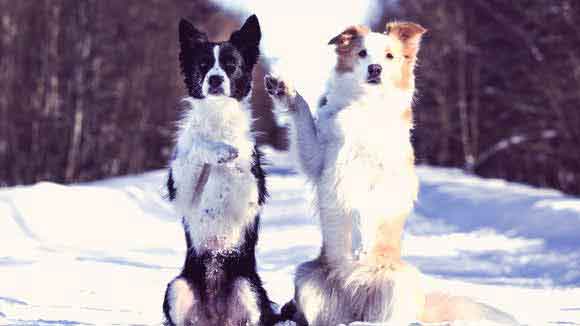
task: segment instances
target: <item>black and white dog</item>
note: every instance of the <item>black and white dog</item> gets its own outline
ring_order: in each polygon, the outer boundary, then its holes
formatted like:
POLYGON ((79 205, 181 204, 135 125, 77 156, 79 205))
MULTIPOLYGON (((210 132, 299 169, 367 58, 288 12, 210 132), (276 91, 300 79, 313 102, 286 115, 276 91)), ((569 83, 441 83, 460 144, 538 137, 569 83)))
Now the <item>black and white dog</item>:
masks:
POLYGON ((168 325, 272 325, 278 320, 256 271, 255 247, 258 239, 259 214, 267 196, 264 171, 261 166, 261 154, 256 146, 251 127, 252 122, 249 101, 253 68, 258 59, 261 33, 256 15, 248 18, 240 30, 233 32, 229 41, 215 43, 210 41, 188 21, 182 20, 179 26, 180 53, 179 58, 189 96, 182 101, 187 110, 180 123, 175 151, 170 166, 167 184, 169 195, 177 211, 183 218, 187 247, 186 259, 181 274, 168 284, 163 307, 168 325))

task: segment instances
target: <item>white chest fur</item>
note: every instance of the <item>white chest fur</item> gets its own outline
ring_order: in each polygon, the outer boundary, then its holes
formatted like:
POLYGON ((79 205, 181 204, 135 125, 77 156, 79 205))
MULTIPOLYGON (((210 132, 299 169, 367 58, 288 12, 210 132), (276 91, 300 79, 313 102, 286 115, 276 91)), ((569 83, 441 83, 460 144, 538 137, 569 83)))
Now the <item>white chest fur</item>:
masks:
POLYGON ((251 130, 251 116, 249 110, 241 103, 233 99, 220 97, 201 100, 189 98, 183 101, 189 108, 180 123, 177 144, 177 154, 172 166, 177 194, 175 200, 176 211, 183 217, 193 245, 197 249, 227 250, 237 246, 244 235, 243 229, 254 221, 255 216, 259 212, 257 183, 251 171, 254 140, 251 130), (208 143, 224 143, 237 149, 238 157, 230 162, 219 164, 209 164, 203 161, 202 151, 208 143), (208 174, 201 191, 199 185, 204 165, 208 174))
POLYGON ((334 256, 339 260, 346 256, 350 256, 355 250, 368 250, 375 238, 376 232, 380 223, 406 215, 410 212, 417 194, 417 176, 408 161, 413 152, 410 140, 410 126, 402 121, 402 114, 410 105, 410 97, 406 101, 402 98, 375 97, 367 96, 360 101, 351 102, 346 104, 329 101, 328 105, 320 109, 317 125, 322 146, 325 152, 323 172, 317 185, 318 199, 326 251, 329 256, 334 256))

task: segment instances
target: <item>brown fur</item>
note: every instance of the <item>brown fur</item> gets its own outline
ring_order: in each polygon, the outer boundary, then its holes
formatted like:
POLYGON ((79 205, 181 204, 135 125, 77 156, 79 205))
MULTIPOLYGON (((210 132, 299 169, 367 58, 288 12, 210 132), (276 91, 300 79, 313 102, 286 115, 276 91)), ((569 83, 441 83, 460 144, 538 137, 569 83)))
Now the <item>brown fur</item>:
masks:
MULTIPOLYGON (((459 320, 477 322, 488 321, 494 322, 494 325, 500 324, 503 325, 521 325, 514 317, 491 306, 476 301, 467 297, 455 296, 442 293, 431 293, 426 296, 425 303, 425 308, 418 320, 425 324, 434 323, 442 323, 459 320)), ((485 322, 481 325, 489 324, 485 322)))
POLYGON ((416 57, 420 47, 420 43, 422 36, 427 30, 418 24, 407 22, 392 22, 387 24, 385 33, 395 41, 391 47, 386 50, 385 54, 390 53, 398 60, 401 62, 400 74, 393 76, 395 84, 398 88, 408 90, 414 88, 414 67, 416 63, 416 57))
POLYGON ((478 306, 473 302, 464 300, 464 298, 458 297, 452 297, 448 295, 440 293, 426 295, 425 304, 425 309, 420 317, 421 322, 429 323, 468 319, 473 320, 481 320, 481 312, 478 306))
MULTIPOLYGON (((407 124, 408 125, 410 129, 412 129, 414 125, 413 111, 411 107, 409 107, 403 112, 402 117, 403 123, 407 124)), ((414 170, 415 161, 415 157, 414 152, 411 151, 408 156, 408 163, 410 168, 414 170)))
POLYGON ((336 52, 338 56, 338 61, 335 68, 337 72, 347 72, 352 71, 357 56, 355 55, 361 50, 362 38, 370 32, 369 28, 362 26, 351 26, 338 35, 331 39, 328 44, 330 45, 335 44, 336 46, 336 52))
POLYGON ((408 157, 408 163, 411 168, 414 168, 415 164, 415 157, 414 153, 410 153, 410 155, 408 157))
POLYGON ((418 24, 409 22, 391 22, 387 24, 385 33, 388 35, 392 35, 398 39, 404 44, 407 51, 406 54, 411 55, 416 55, 421 38, 422 35, 428 31, 425 28, 418 24))
POLYGON ((401 249, 401 240, 404 226, 407 215, 392 219, 391 219, 381 224, 377 233, 377 238, 370 254, 370 258, 371 262, 380 265, 384 265, 395 264, 395 266, 400 265, 401 249))
POLYGON ((403 112, 402 116, 403 122, 407 124, 412 127, 413 123, 413 112, 411 107, 409 107, 403 112))

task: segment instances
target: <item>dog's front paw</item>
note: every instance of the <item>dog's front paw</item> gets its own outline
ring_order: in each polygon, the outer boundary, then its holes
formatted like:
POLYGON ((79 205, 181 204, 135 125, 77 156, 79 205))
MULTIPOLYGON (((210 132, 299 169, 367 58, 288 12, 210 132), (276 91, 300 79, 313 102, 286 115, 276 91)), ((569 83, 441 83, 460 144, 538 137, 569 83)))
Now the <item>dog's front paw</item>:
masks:
POLYGON ((275 101, 278 101, 282 104, 286 105, 288 110, 291 111, 294 109, 294 100, 296 96, 296 92, 292 86, 289 82, 285 81, 281 78, 270 75, 265 75, 264 80, 265 88, 267 92, 275 101))
POLYGON ((239 153, 238 149, 230 145, 223 143, 218 145, 216 149, 217 163, 220 164, 226 163, 231 161, 237 158, 239 154, 239 153))
POLYGON ((286 82, 280 78, 269 74, 264 77, 264 81, 266 90, 271 96, 278 97, 292 96, 294 92, 293 88, 286 82))

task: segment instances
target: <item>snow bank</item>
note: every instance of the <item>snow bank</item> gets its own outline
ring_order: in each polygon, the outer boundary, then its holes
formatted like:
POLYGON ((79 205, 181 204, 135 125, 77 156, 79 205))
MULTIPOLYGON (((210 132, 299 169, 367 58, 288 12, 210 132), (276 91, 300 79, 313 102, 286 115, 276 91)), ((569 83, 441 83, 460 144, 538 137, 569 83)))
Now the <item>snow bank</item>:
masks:
MULTIPOLYGON (((34 325, 135 324, 157 325, 161 320, 161 304, 166 283, 177 274, 183 261, 185 244, 179 219, 162 196, 163 170, 140 175, 69 186, 46 183, 0 190, 0 324, 34 325)), ((427 288, 470 297, 509 312, 527 325, 543 325, 549 323, 580 323, 580 281, 577 274, 580 240, 573 237, 579 232, 580 200, 554 191, 468 176, 456 170, 420 167, 421 191, 415 215, 409 220, 404 245, 406 258, 419 266, 426 274, 424 282, 427 288)), ((317 255, 320 244, 320 233, 311 209, 311 197, 304 179, 295 174, 284 155, 270 153, 269 182, 271 197, 264 211, 258 253, 260 271, 271 298, 281 304, 290 299, 293 293, 292 279, 295 265, 317 255)))

